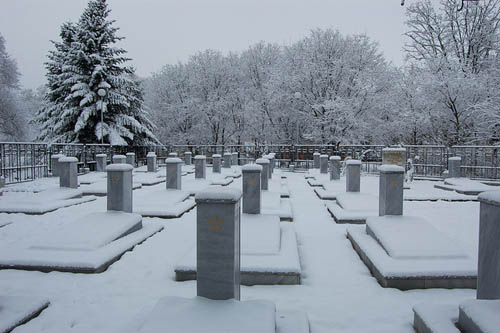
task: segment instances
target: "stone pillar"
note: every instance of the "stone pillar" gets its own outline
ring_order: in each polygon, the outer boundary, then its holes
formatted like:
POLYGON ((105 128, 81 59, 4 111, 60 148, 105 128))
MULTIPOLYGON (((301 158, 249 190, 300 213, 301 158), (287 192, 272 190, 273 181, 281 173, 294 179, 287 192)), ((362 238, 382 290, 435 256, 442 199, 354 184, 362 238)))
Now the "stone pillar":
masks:
POLYGON ((268 183, 269 176, 268 176, 270 160, 266 158, 260 158, 256 160, 256 164, 260 165, 262 167, 261 180, 261 189, 264 190, 268 190, 269 188, 268 183))
POLYGON ((174 158, 178 157, 178 154, 175 152, 171 152, 167 155, 169 156, 167 157, 174 158))
POLYGON ((155 172, 157 171, 156 167, 157 163, 157 158, 156 153, 152 152, 148 152, 147 157, 146 155, 147 163, 147 172, 155 172))
POLYGON ((330 180, 338 180, 340 179, 341 169, 341 160, 340 156, 331 156, 329 159, 330 176, 330 180))
POLYGON ((125 155, 114 155, 112 159, 114 165, 115 164, 123 164, 127 163, 125 155))
POLYGON ((51 156, 51 166, 52 176, 56 177, 60 176, 59 169, 59 159, 63 157, 65 157, 65 155, 61 154, 55 154, 51 156))
POLYGON ((347 161, 346 162, 346 192, 360 192, 360 181, 361 161, 359 160, 349 160, 347 161))
POLYGON ((173 189, 182 190, 182 160, 178 158, 171 158, 166 158, 166 189, 173 189))
POLYGON ((379 216, 392 215, 403 215, 403 189, 405 168, 394 165, 382 165, 379 170, 380 171, 379 188, 379 216))
POLYGON ((60 157, 59 160, 59 167, 60 187, 67 188, 71 188, 75 189, 78 188, 78 182, 77 167, 78 159, 75 157, 60 157))
POLYGON ((315 169, 319 169, 320 167, 320 154, 319 152, 315 152, 313 155, 313 168, 315 169))
POLYGON ((271 153, 269 154, 270 158, 270 166, 271 174, 275 173, 274 172, 274 168, 276 167, 276 162, 275 153, 271 153))
POLYGON ((226 168, 231 168, 231 164, 232 154, 230 153, 224 153, 223 159, 224 157, 223 163, 223 167, 226 168))
POLYGON ((131 152, 126 154, 126 163, 132 165, 130 166, 135 167, 135 153, 134 153, 131 152))
POLYGON ((185 165, 191 165, 192 163, 192 153, 188 151, 184 153, 184 161, 185 165))
POLYGON ((237 152, 233 152, 232 155, 232 165, 237 166, 239 164, 238 161, 238 154, 237 152))
POLYGON ((243 213, 252 214, 261 214, 261 174, 263 169, 261 165, 253 164, 249 164, 242 167, 243 199, 242 206, 243 213))
POLYGON ((3 192, 2 188, 4 188, 6 183, 5 178, 6 177, 0 176, 0 196, 4 195, 3 194, 3 192))
POLYGON ((479 240, 478 263, 477 288, 477 299, 500 299, 500 248, 499 244, 500 234, 500 191, 491 191, 481 193, 478 198, 480 203, 479 240))
POLYGON ((267 171, 268 179, 272 179, 272 166, 271 168, 272 160, 272 156, 269 154, 266 155, 262 157, 269 160, 268 170, 267 171))
POLYGON ((212 169, 213 173, 221 173, 221 158, 222 158, 220 154, 216 154, 212 155, 212 169))
POLYGON ((133 208, 132 179, 132 173, 133 167, 128 164, 112 164, 106 167, 107 175, 107 211, 122 211, 131 213, 133 208))
POLYGON ((449 178, 457 178, 461 177, 461 157, 450 157, 448 160, 448 167, 449 175, 448 173, 449 178))
POLYGON ((327 174, 328 172, 328 155, 320 155, 320 173, 323 174, 327 174))
POLYGON ((240 299, 240 207, 241 191, 233 188, 219 188, 215 189, 207 189, 198 193, 195 198, 197 209, 197 296, 203 297, 215 300, 240 299))
POLYGON ((197 155, 194 157, 195 171, 195 178, 198 179, 205 179, 206 177, 206 157, 203 155, 197 155))
POLYGON ((396 165, 401 167, 406 168, 406 149, 404 148, 384 148, 382 151, 382 164, 385 165, 396 165))
POLYGON ((99 172, 105 172, 107 164, 107 154, 97 154, 96 157, 96 171, 99 172))

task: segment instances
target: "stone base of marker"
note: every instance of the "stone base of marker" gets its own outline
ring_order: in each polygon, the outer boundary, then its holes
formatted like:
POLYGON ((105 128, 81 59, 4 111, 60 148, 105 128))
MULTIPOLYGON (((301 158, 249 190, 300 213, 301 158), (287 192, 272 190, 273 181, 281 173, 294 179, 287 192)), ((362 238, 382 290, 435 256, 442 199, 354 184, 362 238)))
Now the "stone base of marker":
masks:
POLYGON ((132 166, 133 167, 135 167, 136 163, 135 162, 135 153, 127 153, 126 156, 126 163, 132 166))
POLYGON ((212 172, 215 173, 221 173, 221 164, 222 156, 219 154, 216 154, 212 155, 212 172))
POLYGON ((107 161, 107 155, 105 154, 97 154, 96 157, 96 171, 99 172, 104 172, 106 171, 107 161))
POLYGON ((331 180, 338 180, 340 179, 341 169, 341 160, 340 156, 331 156, 329 159, 330 179, 331 180))
POLYGON ((197 155, 194 157, 195 173, 195 178, 198 179, 206 179, 206 156, 202 155, 197 155))
POLYGON ((127 159, 125 155, 113 155, 113 156, 112 160, 113 164, 123 164, 127 163, 127 159))
POLYGON ((166 189, 171 189, 182 190, 182 160, 178 158, 166 158, 166 178, 167 176, 166 185, 166 189))
POLYGON ((59 157, 59 163, 58 170, 59 168, 60 187, 71 188, 75 189, 78 188, 78 178, 77 167, 78 159, 74 157, 59 157))

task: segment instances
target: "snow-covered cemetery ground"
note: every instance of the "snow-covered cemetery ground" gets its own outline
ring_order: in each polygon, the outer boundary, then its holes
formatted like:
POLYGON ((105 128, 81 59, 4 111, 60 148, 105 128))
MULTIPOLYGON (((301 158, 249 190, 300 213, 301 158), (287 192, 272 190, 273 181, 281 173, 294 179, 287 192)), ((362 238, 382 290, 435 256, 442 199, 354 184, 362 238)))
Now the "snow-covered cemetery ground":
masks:
MULTIPOLYGON (((143 327, 160 299, 167 296, 177 296, 190 299, 197 296, 196 281, 176 281, 176 271, 196 244, 197 207, 176 218, 142 218, 144 239, 125 239, 133 247, 101 273, 41 272, 44 265, 58 265, 75 269, 100 260, 98 250, 118 241, 111 239, 116 222, 127 224, 127 217, 101 218, 88 215, 107 211, 107 196, 83 196, 90 201, 78 203, 39 215, 15 213, 0 213, 0 222, 0 265, 1 296, 18 296, 49 301, 49 305, 39 316, 16 328, 13 332, 136 332, 143 327), (25 265, 25 269, 8 269, 8 265, 25 265)), ((455 307, 454 317, 458 317, 458 304, 476 297, 476 290, 464 288, 444 289, 439 288, 403 290, 382 287, 361 259, 346 236, 346 231, 364 233, 365 225, 337 224, 325 205, 336 201, 321 200, 315 190, 322 189, 339 197, 346 192, 346 175, 342 175, 339 180, 330 180, 328 174, 321 174, 318 169, 294 171, 274 169, 267 193, 262 196, 264 209, 268 209, 265 197, 272 192, 278 192, 281 208, 284 203, 291 208, 293 221, 280 221, 281 247, 285 246, 283 238, 288 229, 296 235, 296 251, 299 261, 300 284, 241 286, 241 301, 265 300, 275 304, 277 313, 296 313, 305 314, 311 332, 413 332, 414 307, 419 305, 448 304, 455 307)), ((412 182, 404 192, 404 216, 422 217, 474 263, 472 270, 474 276, 478 250, 479 205, 476 194, 464 199, 456 192, 434 188, 443 181, 420 180, 412 182)), ((30 205, 49 206, 58 200, 67 201, 76 199, 59 199, 52 193, 60 189, 57 176, 19 184, 7 185, 0 200, 0 211, 11 204, 22 210, 29 209, 30 205)), ((242 270, 251 261, 254 266, 265 265, 272 251, 267 246, 274 241, 269 226, 256 224, 260 230, 241 228, 242 270), (248 247, 255 253, 248 255, 242 247, 248 247)), ((134 170, 133 179, 160 178, 163 182, 133 190, 134 205, 150 194, 147 204, 157 210, 167 210, 175 204, 160 195, 166 193, 165 168, 147 174, 143 167, 134 170)), ((212 180, 226 178, 231 181, 227 186, 211 185, 221 189, 242 189, 241 166, 233 166, 217 175, 209 165, 201 188, 193 185, 196 181, 193 166, 183 166, 182 190, 195 189, 197 193, 212 180)), ((405 249, 421 255, 442 256, 441 244, 432 243, 433 235, 428 235, 429 243, 414 243, 413 238, 422 240, 417 229, 410 233, 398 233, 399 242, 413 244, 405 249)), ((360 195, 373 195, 379 201, 379 176, 362 174, 360 181, 360 195)), ((105 172, 79 175, 79 190, 86 188, 82 181, 105 182, 105 172)), ((288 251, 280 258, 286 268, 293 261, 294 251, 288 251)), ((299 324, 277 332, 302 332, 299 324)), ((360 199, 358 203, 360 211, 370 205, 369 200, 360 199)), ((378 217, 378 206, 366 215, 378 217)), ((446 322, 448 313, 435 311, 446 322)), ((279 209, 267 214, 280 214, 279 209)), ((5 319, 0 314, 0 327, 5 319)), ((198 318, 191 316, 189 320, 196 322, 198 318)))

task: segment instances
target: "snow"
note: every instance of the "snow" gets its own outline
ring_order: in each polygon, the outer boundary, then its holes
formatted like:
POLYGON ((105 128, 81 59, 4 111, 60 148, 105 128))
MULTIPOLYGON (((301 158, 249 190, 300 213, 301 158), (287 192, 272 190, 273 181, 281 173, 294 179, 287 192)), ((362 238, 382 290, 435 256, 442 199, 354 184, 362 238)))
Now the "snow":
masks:
POLYGON ((133 205, 133 211, 144 216, 152 217, 173 218, 178 217, 195 206, 195 201, 189 198, 191 193, 181 190, 165 189, 164 185, 151 187, 151 190, 134 192, 133 205))
POLYGON ((146 156, 149 157, 156 157, 156 153, 154 152, 148 152, 146 156))
POLYGON ((106 167, 106 171, 132 171, 133 169, 133 168, 130 164, 122 163, 118 163, 116 164, 111 164, 106 167))
POLYGON ((126 159, 126 156, 121 154, 115 154, 114 156, 113 154, 113 159, 126 159))
POLYGON ((366 222, 366 228, 370 233, 382 246, 389 256, 396 259, 414 259, 467 258, 466 252, 444 234, 440 232, 425 220, 419 217, 409 216, 385 216, 381 217, 369 217, 366 222), (411 235, 411 237, 406 236, 411 235))
POLYGON ((279 252, 281 245, 281 240, 280 220, 278 216, 255 214, 241 214, 241 254, 275 254, 279 252))
POLYGON ((356 192, 348 192, 337 195, 336 200, 338 205, 343 208, 350 211, 378 211, 379 207, 379 200, 377 196, 371 194, 356 192))
POLYGON ((195 197, 196 201, 229 201, 235 202, 240 200, 242 194, 241 190, 233 188, 207 188, 197 193, 195 197))
POLYGON ((393 148, 387 147, 389 148, 383 148, 383 152, 387 151, 388 152, 406 152, 406 149, 404 148, 393 148))
POLYGON ((332 156, 328 159, 331 160, 336 160, 340 161, 341 159, 341 157, 339 156, 332 156))
POLYGON ((405 170, 403 167, 395 165, 388 164, 384 164, 379 167, 379 169, 380 171, 386 173, 391 173, 404 172, 405 170))
POLYGON ((418 315, 427 327, 433 331, 431 332, 442 333, 461 333, 455 325, 458 320, 458 309, 456 305, 446 304, 440 304, 426 303, 424 304, 419 304, 415 305, 413 309, 418 315))
POLYGON ((75 157, 61 157, 58 159, 59 163, 65 163, 78 162, 78 159, 75 157))
POLYGON ((492 333, 497 332, 500 326, 500 300, 466 300, 460 304, 460 310, 478 326, 480 332, 490 332, 492 333))
POLYGON ((352 160, 348 160, 344 163, 346 163, 346 165, 360 165, 363 163, 359 160, 355 160, 351 159, 352 160))
POLYGON ((35 316, 49 305, 49 301, 45 299, 28 297, 0 296, 0 332, 9 332, 14 328, 35 316))
POLYGON ((242 172, 243 171, 262 171, 262 166, 257 164, 247 164, 241 167, 242 172))
POLYGON ((232 153, 228 152, 226 152, 225 151, 224 156, 232 156, 232 153))
MULTIPOLYGON (((82 185, 81 184, 80 189, 83 193, 83 195, 88 196, 86 195, 102 196, 106 196, 107 194, 107 180, 103 180, 103 181, 96 182, 88 185, 82 185)), ((134 190, 139 189, 142 187, 141 183, 135 182, 135 180, 132 184, 132 189, 134 190)))
POLYGON ((196 160, 206 160, 206 156, 202 155, 197 155, 193 158, 196 160))
POLYGON ((455 156, 456 157, 452 157, 448 158, 448 160, 455 161, 461 161, 461 157, 455 156))
POLYGON ((265 158, 260 158, 256 160, 255 163, 258 164, 268 164, 270 163, 269 159, 265 158))
POLYGON ((321 154, 318 152, 314 152, 313 154, 314 156, 318 156, 321 154))
POLYGON ((212 158, 222 158, 221 154, 214 154, 213 153, 212 158))
POLYGON ((87 174, 81 175, 78 176, 78 180, 79 184, 89 185, 90 184, 101 181, 107 177, 107 173, 105 172, 92 172, 87 174))
POLYGON ((183 163, 183 161, 179 158, 169 157, 171 158, 167 158, 165 162, 167 164, 171 163, 174 164, 183 163))
POLYGON ((319 156, 322 158, 328 158, 328 155, 324 154, 319 156))
POLYGON ((500 205, 500 191, 488 191, 481 193, 478 197, 479 201, 490 204, 498 206, 500 205))
POLYGON ((96 154, 96 157, 107 157, 107 154, 96 154))
POLYGON ((159 300, 158 303, 139 331, 141 333, 173 332, 178 333, 190 333, 199 332, 214 333, 227 332, 250 333, 274 333, 276 321, 275 306, 272 302, 266 301, 245 301, 241 302, 233 300, 229 300, 217 301, 199 297, 191 299, 176 297, 166 297, 159 300))

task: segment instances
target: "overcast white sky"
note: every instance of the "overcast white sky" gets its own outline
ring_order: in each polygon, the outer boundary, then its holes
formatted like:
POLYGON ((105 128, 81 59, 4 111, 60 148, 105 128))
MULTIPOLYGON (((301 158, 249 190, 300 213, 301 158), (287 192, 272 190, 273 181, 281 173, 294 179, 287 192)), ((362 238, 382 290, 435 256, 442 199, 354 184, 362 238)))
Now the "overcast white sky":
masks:
MULTIPOLYGON (((121 46, 127 50, 139 75, 146 76, 167 64, 185 60, 196 52, 210 48, 225 52, 242 50, 259 41, 289 44, 305 36, 314 28, 335 28, 345 34, 365 33, 378 42, 387 59, 398 65, 403 63, 402 51, 405 14, 405 7, 400 7, 400 0, 108 0, 109 5, 112 10, 111 17, 117 20, 120 35, 126 37, 121 46)), ((52 48, 49 40, 59 38, 60 25, 66 20, 77 21, 88 0, 0 0, 0 32, 7 41, 7 51, 17 60, 23 87, 35 88, 44 83, 44 63, 48 50, 52 48)))

